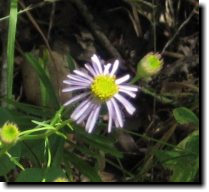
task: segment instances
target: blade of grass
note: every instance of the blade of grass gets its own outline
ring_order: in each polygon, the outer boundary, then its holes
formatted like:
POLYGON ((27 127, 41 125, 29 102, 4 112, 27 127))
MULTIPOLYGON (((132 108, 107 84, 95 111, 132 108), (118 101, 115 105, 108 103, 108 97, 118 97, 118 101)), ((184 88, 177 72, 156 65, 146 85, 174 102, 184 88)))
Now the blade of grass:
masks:
POLYGON ((30 115, 35 117, 32 118, 38 117, 42 117, 47 114, 47 118, 50 118, 54 113, 54 111, 48 108, 44 107, 37 106, 21 102, 21 103, 16 101, 8 100, 6 101, 10 104, 19 111, 20 111, 27 114, 28 116, 30 115))
POLYGON ((30 63, 35 70, 39 77, 46 89, 49 96, 50 101, 49 101, 55 109, 58 109, 59 107, 59 103, 55 92, 52 84, 46 73, 38 61, 38 57, 37 59, 34 55, 31 54, 33 53, 26 53, 25 56, 26 60, 30 63))
POLYGON ((14 61, 14 53, 15 37, 16 33, 17 15, 17 0, 11 0, 10 7, 10 11, 9 26, 8 33, 7 50, 7 99, 13 99, 12 91, 13 89, 13 79, 14 61))

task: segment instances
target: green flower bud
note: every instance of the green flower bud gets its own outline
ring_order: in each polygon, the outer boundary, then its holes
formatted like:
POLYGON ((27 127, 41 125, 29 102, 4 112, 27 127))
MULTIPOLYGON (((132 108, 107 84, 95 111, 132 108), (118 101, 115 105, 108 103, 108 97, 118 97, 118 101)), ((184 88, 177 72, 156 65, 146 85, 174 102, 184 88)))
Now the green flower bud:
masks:
POLYGON ((14 144, 17 140, 19 136, 19 131, 17 125, 12 123, 6 122, 0 130, 0 139, 2 143, 7 144, 14 144))
POLYGON ((163 64, 163 60, 161 59, 161 55, 157 53, 151 53, 153 52, 149 53, 141 59, 137 66, 137 78, 140 79, 144 79, 146 80, 155 75, 162 69, 163 64))
POLYGON ((59 177, 55 179, 54 182, 70 182, 64 177, 59 177))

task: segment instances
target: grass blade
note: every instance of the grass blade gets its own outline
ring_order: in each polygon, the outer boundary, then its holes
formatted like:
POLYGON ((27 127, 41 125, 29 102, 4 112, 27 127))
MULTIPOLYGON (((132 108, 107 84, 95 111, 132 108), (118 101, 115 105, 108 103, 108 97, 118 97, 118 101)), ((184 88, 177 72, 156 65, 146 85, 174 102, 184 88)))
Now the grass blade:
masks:
POLYGON ((9 25, 8 34, 7 51, 7 87, 7 99, 13 99, 12 93, 13 87, 13 79, 14 61, 14 53, 15 37, 16 33, 17 15, 17 0, 11 0, 10 7, 10 12, 9 25))

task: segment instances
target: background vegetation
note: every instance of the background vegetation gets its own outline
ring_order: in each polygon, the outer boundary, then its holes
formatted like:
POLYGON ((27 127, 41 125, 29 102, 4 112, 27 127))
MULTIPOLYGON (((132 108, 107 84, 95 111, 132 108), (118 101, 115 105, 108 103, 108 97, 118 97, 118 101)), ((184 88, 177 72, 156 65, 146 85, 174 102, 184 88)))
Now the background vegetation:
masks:
POLYGON ((20 132, 19 138, 15 144, 7 145, 0 141, 0 180, 7 182, 51 182, 60 177, 62 181, 77 182, 175 182, 199 182, 199 34, 199 6, 197 0, 166 0, 162 1, 152 0, 108 0, 104 1, 94 0, 14 0, 8 1, 0 0, 0 124, 1 128, 7 121, 18 125, 20 132), (140 92, 133 102, 137 109, 135 115, 131 117, 127 116, 124 129, 115 130, 110 134, 106 133, 107 120, 106 116, 102 114, 94 134, 87 134, 82 127, 77 125, 69 119, 73 107, 63 109, 62 104, 71 97, 61 94, 62 82, 66 75, 76 67, 82 67, 89 59, 93 53, 97 53, 103 59, 110 62, 118 58, 121 62, 120 74, 129 73, 134 77, 137 72, 137 64, 149 52, 159 52, 164 60, 162 71, 148 81, 141 79, 134 83, 140 87, 140 92))

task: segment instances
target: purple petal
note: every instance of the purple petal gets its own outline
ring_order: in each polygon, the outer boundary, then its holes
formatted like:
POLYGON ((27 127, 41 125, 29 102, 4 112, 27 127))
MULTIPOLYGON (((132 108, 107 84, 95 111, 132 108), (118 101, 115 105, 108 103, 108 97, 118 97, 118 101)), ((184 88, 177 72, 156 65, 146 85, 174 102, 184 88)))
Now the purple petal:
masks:
POLYGON ((110 101, 107 101, 106 103, 108 111, 108 118, 109 116, 108 121, 108 133, 110 133, 112 128, 113 113, 113 111, 112 106, 110 101))
POLYGON ((71 118, 75 120, 75 117, 78 112, 86 105, 89 105, 87 104, 91 102, 91 98, 90 97, 85 100, 77 107, 76 108, 71 115, 71 118))
POLYGON ((115 94, 114 96, 124 107, 128 113, 132 115, 135 111, 135 108, 129 101, 119 94, 115 94))
POLYGON ((72 80, 82 82, 91 83, 91 81, 84 78, 80 76, 71 74, 66 76, 68 77, 68 78, 72 80))
POLYGON ((83 86, 88 87, 90 84, 86 82, 81 82, 69 80, 64 80, 63 83, 70 85, 74 86, 72 85, 77 86, 83 86))
POLYGON ((64 102, 64 106, 70 105, 71 104, 77 101, 78 101, 83 98, 87 96, 89 93, 83 93, 79 95, 74 97, 65 103, 64 102))
POLYGON ((119 85, 119 88, 124 90, 136 92, 138 91, 138 87, 131 85, 119 85))
POLYGON ((87 74, 79 70, 74 70, 73 72, 78 75, 82 76, 83 77, 91 82, 93 81, 93 78, 87 74))
POLYGON ((117 83, 115 84, 120 84, 124 82, 125 82, 130 79, 130 75, 128 74, 120 78, 115 81, 117 83))
POLYGON ((93 104, 92 102, 90 105, 82 116, 80 116, 80 117, 76 122, 79 124, 83 122, 89 115, 95 106, 94 102, 93 104))
POLYGON ((114 110, 115 110, 115 113, 120 127, 122 128, 123 126, 123 122, 121 112, 117 103, 115 100, 115 98, 114 100, 113 98, 109 100, 112 102, 114 110))
POLYGON ((109 74, 109 70, 111 66, 111 64, 109 62, 108 64, 104 66, 104 72, 103 73, 104 75, 109 74))
POLYGON ((113 65, 112 71, 110 73, 111 76, 114 75, 118 68, 119 64, 119 60, 115 60, 114 64, 113 65))
POLYGON ((64 92, 69 92, 77 90, 87 89, 89 87, 83 86, 74 86, 72 87, 66 88, 61 91, 64 92))
POLYGON ((96 72, 94 70, 89 64, 85 64, 86 69, 95 77, 96 76, 96 72))
POLYGON ((91 133, 94 127, 99 115, 99 110, 100 112, 101 105, 98 105, 91 113, 87 121, 86 128, 86 130, 89 132, 87 133, 91 133))
POLYGON ((97 55, 94 54, 91 58, 92 62, 95 63, 100 74, 103 72, 101 64, 99 58, 98 59, 97 55))
POLYGON ((136 96, 136 94, 130 91, 129 91, 122 89, 119 88, 119 92, 122 92, 128 95, 133 98, 137 97, 136 96))

